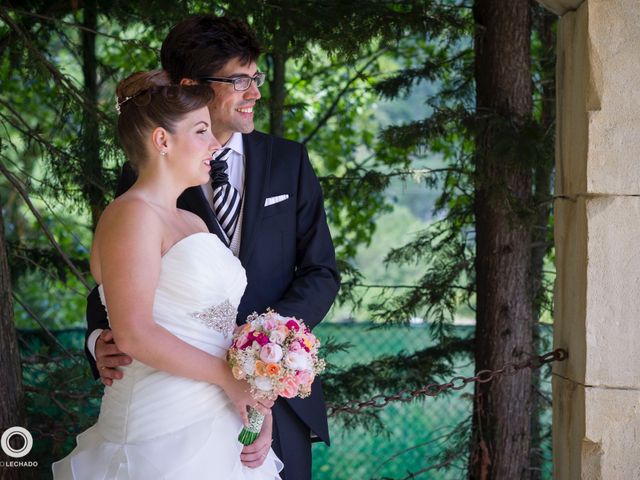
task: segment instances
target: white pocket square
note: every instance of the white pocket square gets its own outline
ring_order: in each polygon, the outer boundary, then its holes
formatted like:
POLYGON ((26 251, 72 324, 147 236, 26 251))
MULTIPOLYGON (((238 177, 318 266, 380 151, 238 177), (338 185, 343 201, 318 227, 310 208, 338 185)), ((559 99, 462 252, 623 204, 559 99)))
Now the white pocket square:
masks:
POLYGON ((265 207, 276 204, 288 199, 290 195, 286 194, 282 194, 284 195, 280 195, 267 198, 266 197, 264 205, 265 207))

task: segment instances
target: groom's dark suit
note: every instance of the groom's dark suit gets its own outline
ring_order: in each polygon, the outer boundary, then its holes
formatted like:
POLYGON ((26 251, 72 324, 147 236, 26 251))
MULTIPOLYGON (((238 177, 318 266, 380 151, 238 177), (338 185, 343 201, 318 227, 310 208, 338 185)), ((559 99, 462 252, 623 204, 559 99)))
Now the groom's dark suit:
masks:
MULTIPOLYGON (((326 220, 320 186, 309 162, 306 150, 301 144, 257 132, 243 135, 245 167, 244 206, 239 257, 246 271, 248 284, 238 309, 238 322, 242 323, 251 312, 264 312, 269 306, 281 314, 299 317, 311 328, 318 324, 327 313, 338 291, 339 283, 334 250, 326 220), (265 207, 265 199, 286 194, 289 199, 265 207)), ((321 385, 317 379, 312 388, 312 395, 305 399, 279 399, 274 407, 274 449, 284 463, 286 480, 307 479, 310 467, 309 429, 321 440, 329 444, 327 420, 321 385)), ((223 237, 212 209, 208 204, 201 187, 193 187, 186 190, 178 200, 178 206, 195 213, 203 219, 211 232, 223 237)), ((106 314, 95 288, 88 298, 87 314, 88 334, 97 328, 107 328, 106 314)), ((135 182, 135 175, 129 165, 125 164, 116 195, 123 193, 135 182)), ((92 354, 86 352, 96 379, 98 375, 92 354)))

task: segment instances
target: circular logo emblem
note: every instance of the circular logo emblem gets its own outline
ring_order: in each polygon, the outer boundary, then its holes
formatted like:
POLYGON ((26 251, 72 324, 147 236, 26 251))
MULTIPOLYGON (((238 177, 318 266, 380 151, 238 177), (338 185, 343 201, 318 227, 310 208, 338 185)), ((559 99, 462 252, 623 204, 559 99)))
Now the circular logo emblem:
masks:
POLYGON ((33 446, 33 438, 29 431, 22 427, 15 426, 8 429, 3 433, 0 439, 0 446, 7 456, 14 458, 20 458, 26 456, 31 450, 33 446), (22 439, 22 446, 15 448, 10 444, 11 438, 18 437, 22 439))

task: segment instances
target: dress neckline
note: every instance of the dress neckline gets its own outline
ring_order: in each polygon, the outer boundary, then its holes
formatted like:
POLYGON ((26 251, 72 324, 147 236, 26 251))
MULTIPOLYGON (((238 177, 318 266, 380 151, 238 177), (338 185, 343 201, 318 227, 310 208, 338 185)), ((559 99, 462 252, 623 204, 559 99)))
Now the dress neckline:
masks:
POLYGON ((164 259, 168 255, 181 244, 185 243, 187 240, 197 236, 204 235, 211 237, 215 237, 218 242, 222 243, 220 239, 219 239, 217 235, 209 232, 197 232, 188 235, 182 238, 176 242, 170 247, 162 254, 161 259, 164 259))
MULTIPOLYGON (((173 250, 177 249, 182 244, 187 243, 187 240, 197 236, 204 235, 208 237, 214 237, 217 242, 218 243, 226 248, 227 248, 222 242, 217 235, 209 232, 198 232, 187 235, 176 242, 167 250, 164 253, 161 257, 161 261, 170 254, 173 250)), ((103 289, 102 283, 97 285, 99 290, 103 289)))

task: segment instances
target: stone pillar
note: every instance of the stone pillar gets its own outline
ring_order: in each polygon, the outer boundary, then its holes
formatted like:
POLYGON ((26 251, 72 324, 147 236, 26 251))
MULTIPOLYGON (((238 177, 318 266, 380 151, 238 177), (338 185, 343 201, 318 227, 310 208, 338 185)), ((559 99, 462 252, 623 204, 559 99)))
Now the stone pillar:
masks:
POLYGON ((569 349, 570 359, 554 366, 553 389, 553 422, 554 480, 592 479, 640 479, 640 0, 539 0, 561 16, 558 29, 556 183, 555 230, 557 279, 556 283, 554 345, 569 349))

